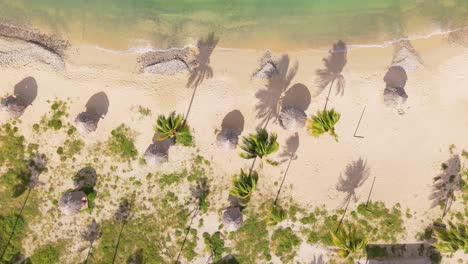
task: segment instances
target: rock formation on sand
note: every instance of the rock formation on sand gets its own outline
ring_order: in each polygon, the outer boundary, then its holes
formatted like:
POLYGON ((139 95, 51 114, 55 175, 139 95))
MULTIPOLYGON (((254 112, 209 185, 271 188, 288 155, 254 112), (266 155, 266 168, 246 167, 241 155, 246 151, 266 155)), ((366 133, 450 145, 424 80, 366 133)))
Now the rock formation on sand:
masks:
POLYGON ((298 108, 290 106, 286 106, 288 107, 283 107, 279 115, 279 116, 278 120, 280 125, 285 129, 291 131, 296 131, 304 127, 306 122, 307 117, 306 113, 302 110, 298 108))
POLYGON ((0 66, 7 66, 22 67, 29 64, 40 63, 46 64, 57 69, 63 69, 65 65, 63 59, 65 50, 70 46, 69 42, 58 37, 57 36, 45 34, 33 29, 23 26, 16 25, 4 22, 0 22, 0 37, 4 37, 0 41, 0 66))
POLYGON ((462 45, 463 46, 468 46, 468 27, 465 28, 461 29, 460 29, 450 32, 447 36, 447 40, 449 43, 462 45))
POLYGON ((400 66, 407 71, 412 71, 417 69, 423 67, 423 63, 422 60, 417 52, 414 48, 409 40, 402 40, 393 44, 394 50, 392 64, 392 66, 400 66))
POLYGON ((59 207, 62 213, 66 215, 72 215, 77 213, 82 209, 87 207, 87 198, 85 193, 81 191, 71 191, 63 194, 59 202, 59 207))
POLYGON ((188 73, 191 69, 191 67, 194 63, 194 49, 190 47, 180 48, 174 48, 166 50, 160 50, 147 52, 140 56, 137 60, 140 66, 140 71, 147 73, 152 73, 164 75, 172 75, 180 73, 188 73))
POLYGON ((243 222, 243 216, 241 212, 239 207, 230 207, 223 211, 223 219, 222 217, 224 227, 227 231, 231 232, 236 230, 240 227, 243 222))
POLYGON ((264 55, 260 58, 259 63, 259 68, 255 70, 253 74, 252 73, 252 78, 254 78, 265 79, 270 78, 277 74, 278 74, 277 63, 277 59, 274 58, 271 52, 272 51, 267 50, 264 55))

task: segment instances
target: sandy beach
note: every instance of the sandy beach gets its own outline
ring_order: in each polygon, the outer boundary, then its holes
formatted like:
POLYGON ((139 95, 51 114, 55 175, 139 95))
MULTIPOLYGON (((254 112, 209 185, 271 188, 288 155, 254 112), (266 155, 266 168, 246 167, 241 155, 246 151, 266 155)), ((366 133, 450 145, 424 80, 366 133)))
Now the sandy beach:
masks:
MULTIPOLYGON (((168 74, 146 72, 139 59, 143 54, 108 50, 91 46, 71 44, 62 54, 54 54, 40 46, 17 39, 2 37, 0 41, 0 97, 13 93, 13 87, 26 77, 33 77, 37 85, 37 96, 15 123, 28 142, 38 142, 40 151, 48 155, 51 168, 40 176, 43 185, 33 191, 40 198, 39 209, 42 216, 33 220, 22 246, 27 256, 46 243, 66 240, 68 245, 61 257, 61 263, 77 263, 86 257, 85 244, 78 235, 93 217, 99 222, 111 219, 120 199, 134 194, 137 215, 157 218, 153 206, 148 201, 159 195, 157 189, 149 188, 148 173, 165 174, 187 165, 194 155, 200 155, 210 162, 211 172, 210 208, 207 214, 197 215, 196 222, 203 217, 205 223, 197 232, 216 232, 221 222, 222 210, 229 206, 228 198, 232 175, 250 167, 252 161, 239 158, 240 147, 227 152, 217 147, 215 141, 224 117, 233 110, 240 111, 244 119, 242 136, 253 133, 261 124, 257 109, 261 99, 258 92, 266 89, 270 79, 253 77, 265 50, 234 49, 215 47, 205 63, 212 71, 212 78, 202 78, 196 90, 187 120, 193 132, 195 147, 172 146, 169 150, 168 161, 156 167, 141 162, 146 149, 152 143, 157 116, 175 111, 186 115, 195 88, 187 87, 191 68, 168 74), (64 143, 66 135, 53 131, 36 134, 32 128, 50 109, 51 102, 58 99, 67 102, 67 122, 72 123, 78 114, 84 110, 89 97, 104 91, 109 101, 108 110, 93 133, 77 136, 85 142, 82 153, 62 164, 55 150, 64 143), (96 208, 93 212, 68 216, 60 214, 53 202, 65 191, 73 187, 71 179, 73 172, 86 165, 93 165, 98 172, 96 208), (125 123, 134 133, 138 159, 123 163, 98 152, 113 129, 125 123), (139 107, 150 109, 150 115, 139 114, 139 107), (132 184, 135 179, 142 183, 140 188, 132 184)), ((286 142, 293 137, 300 142, 287 172, 281 198, 309 209, 324 205, 327 210, 343 209, 350 195, 349 210, 366 201, 382 201, 389 207, 400 203, 403 212, 410 212, 413 217, 404 219, 405 233, 397 243, 418 243, 415 235, 441 215, 441 208, 432 206, 433 178, 440 174, 442 164, 451 158, 451 151, 457 155, 468 149, 468 46, 450 42, 445 35, 410 41, 420 60, 406 68, 407 80, 404 88, 408 97, 404 105, 398 109, 385 106, 383 96, 386 85, 383 79, 394 59, 395 46, 347 49, 346 62, 340 74, 344 80, 342 96, 333 87, 327 105, 342 114, 335 129, 339 137, 338 143, 329 135, 313 138, 304 126, 296 132, 285 130, 274 117, 268 124, 267 129, 278 134, 279 150, 272 158, 282 162, 276 167, 265 164, 257 170, 261 176, 251 202, 257 206, 274 197, 288 164, 286 142), (346 166, 359 166, 364 176, 354 189, 339 188, 339 182, 349 176, 346 166)), ((310 50, 290 52, 273 51, 273 58, 282 58, 291 75, 287 88, 300 87, 305 93, 296 95, 295 100, 310 102, 305 108, 308 117, 324 108, 329 87, 319 88, 316 71, 324 68, 324 60, 330 53, 310 50)), ((310 263, 321 251, 326 261, 326 248, 303 243, 294 259, 299 263, 310 263)), ((199 237, 198 254, 191 262, 183 259, 182 263, 205 263, 209 255, 199 237)), ((184 183, 171 190, 184 197, 190 194, 190 183, 184 183)), ((2 123, 12 122, 7 112, 1 112, 2 123)), ((460 198, 451 207, 467 209, 460 198)), ((441 263, 456 263, 457 256, 445 259, 441 263)), ((301 228, 288 220, 281 225, 301 228)), ((196 54, 196 42, 190 49, 196 54)), ((274 256, 272 262, 283 262, 274 256)))

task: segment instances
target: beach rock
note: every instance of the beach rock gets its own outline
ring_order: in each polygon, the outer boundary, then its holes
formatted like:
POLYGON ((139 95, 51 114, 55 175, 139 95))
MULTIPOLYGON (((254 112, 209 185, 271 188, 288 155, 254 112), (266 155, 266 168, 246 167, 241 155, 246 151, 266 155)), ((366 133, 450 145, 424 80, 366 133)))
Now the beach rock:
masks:
POLYGON ((468 27, 466 28, 460 29, 450 32, 447 36, 447 41, 452 44, 458 44, 464 46, 468 46, 468 27))
POLYGON ((12 67, 21 68, 27 65, 32 66, 38 64, 46 65, 56 70, 62 70, 65 68, 65 64, 62 58, 58 55, 42 47, 35 44, 29 43, 21 42, 17 40, 9 39, 10 40, 0 38, 0 67, 12 67))
POLYGON ((75 127, 79 132, 83 134, 87 134, 96 131, 97 127, 98 119, 96 121, 96 117, 92 114, 88 112, 81 112, 76 118, 73 123, 75 127))
POLYGON ((9 96, 0 100, 0 108, 5 111, 9 113, 9 115, 13 118, 17 118, 21 116, 25 110, 27 106, 19 99, 13 96, 9 96))
POLYGON ((216 137, 216 145, 220 148, 226 151, 228 151, 236 149, 238 142, 238 134, 234 131, 230 129, 226 129, 219 132, 216 137))
POLYGON ((57 36, 42 33, 34 29, 21 25, 17 25, 5 22, 0 22, 0 36, 21 40, 40 46, 45 49, 60 56, 63 56, 64 52, 70 45, 69 41, 64 40, 57 36))
POLYGON ((394 44, 394 51, 392 63, 392 66, 400 66, 407 71, 412 71, 423 67, 422 61, 419 55, 412 45, 409 40, 403 40, 394 44))
POLYGON ((62 213, 66 215, 72 215, 77 213, 82 209, 87 207, 87 197, 85 193, 81 191, 70 191, 72 192, 67 192, 63 194, 59 202, 59 207, 62 213))
POLYGON ((281 126, 285 129, 291 131, 296 131, 304 127, 306 122, 307 116, 304 111, 295 107, 289 106, 285 107, 283 107, 279 115, 279 119, 278 119, 281 126))
POLYGON ((243 222, 243 216, 241 212, 239 207, 230 207, 223 211, 223 224, 225 229, 230 232, 235 231, 240 227, 243 222))
POLYGON ((159 63, 144 68, 144 72, 147 73, 166 75, 173 75, 181 73, 188 73, 189 71, 187 65, 183 62, 177 59, 176 59, 168 61, 159 63))
POLYGON ((168 161, 168 153, 160 144, 154 143, 156 144, 151 144, 146 150, 144 154, 144 158, 147 164, 151 166, 157 166, 168 161))
POLYGON ((142 72, 170 75, 176 74, 181 72, 190 71, 191 67, 195 65, 195 50, 191 47, 186 47, 182 48, 174 48, 166 50, 149 51, 136 58, 142 72))

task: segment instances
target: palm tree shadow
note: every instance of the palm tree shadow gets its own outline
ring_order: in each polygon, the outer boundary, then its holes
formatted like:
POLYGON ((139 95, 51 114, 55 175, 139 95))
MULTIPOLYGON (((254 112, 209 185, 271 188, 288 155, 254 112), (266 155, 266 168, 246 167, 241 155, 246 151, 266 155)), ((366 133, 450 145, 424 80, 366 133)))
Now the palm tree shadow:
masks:
POLYGON ((186 86, 190 88, 195 88, 199 86, 203 81, 203 80, 208 79, 213 77, 213 71, 210 65, 210 57, 213 51, 217 45, 219 40, 215 35, 213 31, 205 38, 199 39, 197 43, 198 53, 195 58, 194 62, 195 66, 192 69, 189 76, 188 81, 186 86))
POLYGON ((206 38, 202 38, 198 40, 197 44, 198 52, 194 60, 191 64, 195 65, 191 70, 186 87, 194 89, 185 118, 185 122, 187 120, 191 109, 196 92, 198 86, 205 80, 213 77, 213 71, 210 65, 210 57, 212 53, 219 41, 219 39, 215 35, 213 31, 206 38))
POLYGON ((279 107, 281 99, 283 94, 289 86, 292 80, 295 76, 297 72, 298 68, 298 62, 295 62, 290 69, 290 59, 288 55, 283 55, 281 57, 276 65, 277 73, 269 78, 266 87, 256 92, 255 97, 260 100, 256 106, 257 116, 261 121, 260 126, 266 126, 272 118, 277 118, 279 113, 279 107))
POLYGON ((298 149, 300 143, 299 140, 299 136, 297 132, 295 134, 289 137, 286 141, 284 149, 280 156, 282 158, 281 162, 284 162, 290 159, 297 159, 297 155, 296 153, 298 149))
POLYGON ((370 176, 369 169, 367 166, 367 162, 360 158, 357 160, 352 162, 346 166, 345 176, 341 175, 336 187, 336 191, 342 192, 346 194, 346 196, 342 204, 342 206, 347 203, 349 199, 353 198, 355 203, 357 202, 356 189, 363 185, 364 183, 370 176))
POLYGON ((318 89, 314 94, 314 96, 318 96, 329 84, 331 89, 333 84, 336 80, 336 88, 337 86, 336 94, 344 95, 345 80, 342 74, 343 69, 347 62, 347 48, 345 43, 341 40, 334 44, 329 52, 329 55, 325 58, 323 60, 325 68, 316 70, 317 77, 316 82, 318 89))
POLYGON ((431 209, 439 205, 444 206, 444 216, 448 209, 447 206, 448 200, 454 196, 454 192, 462 187, 461 182, 461 163, 459 155, 454 154, 442 166, 443 171, 433 179, 434 181, 432 188, 432 192, 429 198, 432 200, 431 209))
POLYGON ((114 220, 119 223, 121 224, 121 226, 118 237, 115 247, 112 264, 113 263, 114 263, 116 259, 118 250, 125 225, 127 224, 129 217, 130 219, 131 207, 131 203, 127 200, 129 199, 124 199, 122 202, 121 201, 117 210, 114 215, 114 220))

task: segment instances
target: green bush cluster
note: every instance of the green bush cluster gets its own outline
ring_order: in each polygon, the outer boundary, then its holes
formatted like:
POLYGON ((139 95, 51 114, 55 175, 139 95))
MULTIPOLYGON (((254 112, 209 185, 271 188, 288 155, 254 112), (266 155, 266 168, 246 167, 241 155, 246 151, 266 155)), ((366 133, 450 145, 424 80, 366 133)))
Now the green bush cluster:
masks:
POLYGON ((122 124, 115 129, 111 131, 111 135, 107 142, 107 146, 109 151, 113 156, 118 158, 123 161, 135 160, 138 154, 137 150, 134 143, 133 133, 131 129, 124 124, 122 124))

